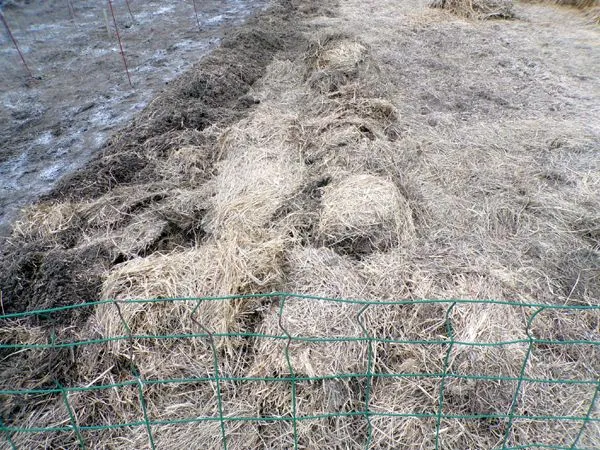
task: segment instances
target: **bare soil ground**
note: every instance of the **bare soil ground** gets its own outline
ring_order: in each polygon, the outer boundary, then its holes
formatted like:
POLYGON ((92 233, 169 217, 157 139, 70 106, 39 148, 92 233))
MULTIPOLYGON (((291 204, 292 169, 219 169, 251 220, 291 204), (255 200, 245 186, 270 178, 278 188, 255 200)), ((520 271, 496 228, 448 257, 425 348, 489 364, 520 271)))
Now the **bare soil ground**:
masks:
POLYGON ((75 17, 71 17, 67 1, 49 1, 5 2, 4 13, 36 79, 30 80, 5 30, 0 35, 0 143, 0 236, 5 234, 18 209, 49 191, 60 178, 83 166, 102 146, 115 129, 124 125, 173 79, 182 73, 218 44, 224 30, 236 25, 265 1, 214 0, 197 2, 200 25, 198 30, 192 2, 130 1, 133 15, 133 21, 123 0, 114 1, 115 12, 134 87, 129 86, 124 70, 110 14, 104 2, 73 1, 75 17), (111 31, 108 36, 103 12, 107 12, 111 31))
MULTIPOLYGON (((134 335, 196 333, 194 302, 141 304, 128 301, 135 298, 192 297, 283 291, 329 297, 378 299, 508 299, 546 304, 599 305, 600 293, 600 79, 600 30, 577 10, 544 4, 516 3, 511 20, 477 21, 427 7, 427 1, 280 1, 223 40, 222 45, 158 96, 82 170, 62 180, 43 201, 24 210, 3 250, 0 275, 4 312, 72 304, 103 298, 121 300, 119 313, 111 306, 2 324, 2 342, 40 342, 122 336, 124 318, 134 335)), ((123 366, 131 350, 143 379, 188 379, 214 373, 211 349, 205 342, 137 339, 132 349, 123 340, 69 351, 2 351, 0 385, 4 388, 49 387, 55 379, 66 386, 103 386, 132 376, 123 366)), ((356 342, 326 343, 295 341, 288 348, 296 376, 323 378, 297 384, 297 415, 348 413, 338 419, 301 421, 297 430, 301 448, 365 448, 367 421, 355 412, 364 409, 365 387, 359 380, 327 379, 329 375, 366 372, 366 346, 356 342)), ((411 413, 436 414, 440 378, 448 346, 376 344, 373 365, 380 374, 421 373, 423 378, 375 378, 370 393, 371 411, 398 414, 397 418, 372 417, 372 448, 434 449, 436 421, 402 416, 411 413)), ((203 327, 217 333, 278 333, 282 327, 295 336, 357 336, 356 306, 290 298, 280 319, 280 300, 259 298, 202 303, 197 316, 203 327)), ((591 406, 595 384, 526 383, 515 407, 516 419, 507 446, 569 448, 576 438, 581 448, 599 448, 600 424, 526 419, 526 415, 563 414, 598 417, 598 404, 591 406)), ((444 391, 444 413, 458 415, 507 414, 528 347, 519 343, 496 348, 455 345, 447 359, 453 373, 509 377, 510 381, 449 379, 444 391)), ((289 377, 284 340, 218 338, 219 372, 230 377, 289 377)), ((451 318, 457 341, 493 342, 524 339, 528 316, 521 308, 468 304, 454 307, 451 318)), ((371 309, 364 322, 372 337, 434 340, 446 335, 444 311, 439 305, 413 305, 371 309)), ((523 373, 531 379, 597 380, 600 369, 599 346, 538 345, 523 373)), ((217 415, 214 383, 145 386, 151 421, 217 415)), ((222 382, 225 414, 231 417, 291 417, 289 383, 222 382)), ((70 402, 80 425, 139 421, 140 409, 136 387, 71 393, 70 402)), ((506 421, 443 419, 439 444, 442 449, 493 449, 502 445, 506 421)), ((5 421, 20 426, 54 426, 71 420, 60 395, 38 397, 12 396, 0 411, 5 421)), ((600 341, 600 314, 595 310, 579 314, 543 313, 530 332, 539 339, 600 341)), ((227 422, 229 448, 293 448, 294 441, 290 422, 227 422)), ((157 448, 221 448, 218 421, 154 427, 157 448)), ((84 432, 90 446, 110 448, 142 448, 149 442, 145 427, 84 432)), ((21 434, 12 438, 25 447, 71 448, 77 444, 73 433, 21 434)))

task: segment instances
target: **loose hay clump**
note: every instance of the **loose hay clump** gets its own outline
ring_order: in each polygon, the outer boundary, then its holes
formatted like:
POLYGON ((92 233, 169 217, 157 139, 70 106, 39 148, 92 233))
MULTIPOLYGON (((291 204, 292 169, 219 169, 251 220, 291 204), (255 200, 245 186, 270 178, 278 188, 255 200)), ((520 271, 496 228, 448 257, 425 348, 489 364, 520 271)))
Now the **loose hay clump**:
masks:
MULTIPOLYGON (((342 298, 358 295, 364 281, 350 260, 326 248, 309 248, 295 248, 287 253, 286 260, 288 271, 286 290, 293 293, 342 298)), ((278 305, 273 305, 266 315, 260 328, 266 335, 281 334, 284 329, 293 336, 320 336, 333 337, 354 336, 361 333, 360 324, 356 321, 357 307, 353 305, 293 297, 286 300, 280 323, 278 305)), ((363 365, 364 345, 348 343, 332 343, 314 344, 295 341, 290 348, 290 353, 292 365, 297 373, 309 376, 328 375, 356 369, 363 365)), ((265 340, 260 340, 256 349, 259 357, 251 371, 263 375, 271 371, 287 374, 288 368, 284 353, 285 342, 265 340)))
MULTIPOLYGON (((221 295, 253 293, 271 290, 281 280, 281 261, 285 240, 278 237, 259 239, 238 235, 222 241, 211 242, 196 248, 184 251, 177 251, 164 255, 156 253, 146 258, 137 258, 117 266, 108 275, 103 286, 102 297, 119 300, 146 298, 191 298, 221 295)), ((239 331, 245 322, 244 317, 253 311, 253 301, 237 300, 229 302, 205 302, 198 313, 200 321, 215 332, 239 331)), ((144 305, 126 302, 121 309, 126 319, 139 318, 148 308, 152 309, 155 305, 144 305)), ((100 312, 97 317, 109 333, 121 329, 120 318, 113 313, 106 315, 100 312)), ((165 331, 161 324, 170 325, 175 317, 181 317, 189 308, 176 314, 167 314, 168 319, 163 318, 152 324, 147 320, 142 320, 138 326, 165 331)))
POLYGON ((349 35, 342 33, 327 33, 318 36, 315 40, 311 41, 305 55, 306 72, 305 77, 309 86, 321 94, 338 95, 343 91, 348 84, 352 84, 356 81, 364 82, 368 74, 379 71, 370 56, 369 47, 349 35))
POLYGON ((414 238, 415 230, 410 206, 393 182, 388 179, 367 174, 357 174, 341 178, 325 188, 322 200, 322 210, 318 230, 318 240, 325 245, 330 246, 346 254, 366 254, 377 250, 384 251, 394 246, 409 242, 414 238))
POLYGON ((293 118, 282 115, 281 111, 272 111, 261 104, 253 121, 243 121, 239 126, 231 128, 224 134, 222 148, 225 158, 217 165, 218 173, 214 181, 214 193, 207 216, 204 221, 206 230, 217 236, 229 230, 247 230, 268 228, 274 213, 283 203, 291 197, 301 184, 305 171, 298 154, 288 143, 288 134, 293 118))
POLYGON ((511 18, 514 16, 513 9, 513 0, 431 0, 429 7, 447 9, 456 14, 468 17, 483 19, 511 18))
MULTIPOLYGON (((260 298, 213 301, 175 301, 138 303, 131 300, 140 298, 202 297, 270 291, 280 281, 284 240, 269 235, 253 236, 226 235, 223 240, 208 242, 196 248, 164 254, 155 253, 145 258, 136 258, 116 266, 107 276, 103 286, 102 296, 119 302, 99 305, 89 326, 96 331, 87 331, 88 335, 96 333, 112 340, 103 347, 88 347, 80 357, 83 362, 79 374, 85 384, 113 384, 116 370, 118 377, 132 377, 137 371, 142 379, 165 380, 213 377, 215 369, 211 344, 208 338, 188 339, 122 339, 123 336, 159 336, 213 333, 252 332, 264 306, 260 298)), ((187 382, 170 384, 151 384, 144 389, 150 420, 159 421, 219 416, 214 382, 187 382)), ((80 422, 91 425, 101 416, 117 414, 116 422, 125 423, 139 420, 140 406, 137 390, 127 388, 119 390, 106 390, 99 394, 77 393, 72 400, 80 422), (106 411, 109 404, 114 412, 106 411)), ((184 441, 193 447, 216 448, 221 447, 220 424, 214 421, 186 423, 153 427, 155 442, 161 442, 161 448, 178 448, 184 441)), ((242 337, 218 337, 213 340, 219 356, 218 370, 223 376, 242 377, 248 364, 247 340, 242 337)), ((225 416, 255 417, 258 413, 254 404, 249 403, 235 383, 222 383, 221 388, 225 416)), ((113 441, 115 448, 142 448, 148 440, 147 431, 141 427, 105 434, 96 438, 101 442, 113 441)), ((243 448, 258 437, 254 423, 235 422, 227 425, 230 448, 243 448)))
POLYGON ((309 44, 306 58, 307 66, 311 69, 321 70, 325 68, 330 68, 340 70, 345 73, 349 74, 356 70, 357 66, 363 62, 367 54, 367 47, 363 44, 343 34, 339 33, 337 34, 328 34, 320 36, 309 44))
POLYGON ((71 202, 56 203, 40 203, 26 207, 22 212, 20 217, 14 225, 13 232, 16 236, 30 240, 37 239, 41 239, 47 242, 52 242, 63 232, 72 231, 72 228, 77 228, 79 218, 77 205, 71 202))
MULTIPOLYGON (((293 373, 298 377, 326 377, 331 375, 364 372, 366 368, 366 345, 361 342, 313 342, 294 340, 288 347, 285 339, 259 339, 254 344, 254 362, 249 370, 249 376, 291 376, 285 353, 287 348, 293 373)), ((356 317, 360 309, 357 305, 338 303, 296 297, 282 298, 265 313, 258 332, 270 335, 281 335, 286 332, 293 337, 323 337, 327 339, 361 336, 361 329, 356 317), (285 300, 283 309, 280 316, 280 308, 285 300)), ((288 281, 284 287, 289 292, 330 297, 345 298, 360 294, 364 281, 350 260, 326 248, 307 248, 297 247, 287 252, 288 281)), ((297 415, 302 416, 355 411, 362 409, 363 388, 356 380, 326 378, 312 381, 299 381, 297 385, 297 415)), ((366 424, 362 417, 341 417, 336 419, 303 421, 298 423, 298 435, 301 446, 305 448, 364 448, 366 424)), ((247 384, 248 396, 261 406, 262 413, 268 416, 291 416, 292 387, 289 382, 262 383, 247 384)), ((288 448, 293 445, 291 424, 278 422, 262 428, 267 448, 288 448)))
POLYGON ((166 159, 156 162, 160 169, 161 176, 167 181, 195 186, 206 180, 210 177, 212 169, 214 155, 207 148, 195 145, 185 145, 177 149, 172 150, 166 159))

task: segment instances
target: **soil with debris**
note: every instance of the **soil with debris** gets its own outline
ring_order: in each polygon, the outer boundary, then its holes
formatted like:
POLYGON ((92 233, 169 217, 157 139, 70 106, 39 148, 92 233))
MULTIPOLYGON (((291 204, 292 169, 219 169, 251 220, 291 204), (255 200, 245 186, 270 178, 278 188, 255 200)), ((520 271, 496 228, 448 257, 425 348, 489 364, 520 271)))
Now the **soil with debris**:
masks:
POLYGON ((217 46, 224 32, 238 25, 254 11, 265 6, 265 0, 214 0, 197 2, 198 22, 191 1, 129 1, 131 16, 124 0, 113 1, 114 9, 133 85, 129 86, 121 58, 110 11, 104 2, 73 2, 73 17, 66 1, 4 2, 3 11, 34 78, 30 78, 4 28, 0 36, 0 171, 0 238, 8 232, 11 222, 20 208, 51 190, 58 180, 80 168, 97 153, 111 135, 145 107, 154 96, 174 79, 217 46))

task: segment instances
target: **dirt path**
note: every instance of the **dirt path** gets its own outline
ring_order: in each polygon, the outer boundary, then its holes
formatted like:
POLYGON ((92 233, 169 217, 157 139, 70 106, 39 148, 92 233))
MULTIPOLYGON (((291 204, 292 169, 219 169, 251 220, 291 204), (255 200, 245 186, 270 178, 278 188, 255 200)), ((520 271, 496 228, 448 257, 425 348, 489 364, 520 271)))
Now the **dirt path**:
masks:
POLYGON ((111 22, 111 34, 107 35, 103 12, 106 2, 73 2, 75 17, 71 17, 66 1, 30 1, 24 6, 4 7, 4 13, 36 79, 29 80, 17 54, 4 31, 0 35, 0 206, 0 237, 7 231, 9 223, 19 208, 50 190, 61 177, 83 166, 118 128, 124 125, 137 113, 170 81, 182 73, 218 44, 223 32, 239 23, 253 11, 266 3, 262 0, 214 0, 197 2, 201 30, 197 27, 192 3, 188 1, 130 1, 134 20, 129 16, 124 0, 113 1, 134 87, 130 88, 125 75, 111 22))

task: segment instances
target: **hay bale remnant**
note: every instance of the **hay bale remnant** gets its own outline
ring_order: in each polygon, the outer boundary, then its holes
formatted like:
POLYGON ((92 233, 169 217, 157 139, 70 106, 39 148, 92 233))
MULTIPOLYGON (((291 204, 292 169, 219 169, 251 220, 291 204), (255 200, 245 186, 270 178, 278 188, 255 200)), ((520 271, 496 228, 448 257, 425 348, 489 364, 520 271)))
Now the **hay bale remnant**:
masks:
POLYGON ((491 19, 505 19, 514 17, 513 8, 513 0, 432 0, 429 5, 433 8, 437 8, 446 9, 458 15, 471 18, 475 18, 484 20, 491 19))
POLYGON ((596 24, 600 24, 600 0, 524 0, 530 3, 544 3, 553 4, 561 6, 567 6, 574 7, 580 9, 583 13, 591 22, 596 24))
POLYGON ((324 188, 322 200, 322 210, 318 228, 318 240, 325 245, 336 249, 344 254, 358 255, 387 250, 395 246, 409 243, 415 237, 415 228, 409 204, 392 181, 368 174, 358 174, 343 177, 324 188))

